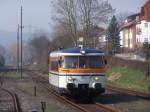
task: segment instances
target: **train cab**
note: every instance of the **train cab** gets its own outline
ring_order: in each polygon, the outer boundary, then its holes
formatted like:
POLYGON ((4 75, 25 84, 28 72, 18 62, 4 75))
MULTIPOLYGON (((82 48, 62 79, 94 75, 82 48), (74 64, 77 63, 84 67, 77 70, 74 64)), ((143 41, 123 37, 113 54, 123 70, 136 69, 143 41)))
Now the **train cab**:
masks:
POLYGON ((92 96, 96 96, 100 94, 105 92, 105 84, 106 78, 105 74, 106 70, 106 63, 105 56, 103 52, 99 50, 90 48, 67 48, 69 49, 65 49, 57 51, 50 53, 49 58, 49 82, 58 92, 63 93, 68 93, 74 95, 79 95, 84 94, 92 96))

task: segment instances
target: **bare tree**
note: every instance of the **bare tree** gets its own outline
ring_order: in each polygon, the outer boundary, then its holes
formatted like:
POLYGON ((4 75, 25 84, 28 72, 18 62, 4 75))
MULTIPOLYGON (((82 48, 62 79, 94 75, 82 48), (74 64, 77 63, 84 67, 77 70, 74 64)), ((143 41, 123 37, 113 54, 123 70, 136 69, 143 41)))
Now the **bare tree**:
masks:
POLYGON ((57 0, 55 3, 55 7, 57 11, 57 13, 55 17, 57 17, 54 19, 60 20, 58 21, 62 23, 60 24, 64 23, 63 24, 65 23, 68 27, 68 29, 70 32, 72 40, 75 46, 77 45, 78 36, 76 35, 78 35, 77 32, 77 0, 57 0))
POLYGON ((108 2, 109 1, 97 0, 78 0, 80 5, 81 17, 82 28, 84 32, 85 38, 84 42, 86 46, 87 42, 86 44, 88 38, 90 37, 90 33, 94 25, 95 26, 103 23, 107 23, 108 19, 112 16, 111 15, 113 12, 114 11, 111 6, 108 2))
POLYGON ((70 32, 69 32, 66 24, 60 23, 59 25, 55 26, 54 30, 55 29, 57 29, 53 32, 53 36, 54 38, 51 43, 51 48, 56 49, 60 48, 61 47, 65 48, 70 47, 74 47, 74 44, 72 40, 71 42, 71 38, 70 40, 71 36, 70 32))
POLYGON ((5 59, 4 56, 0 54, 0 68, 2 65, 3 67, 5 63, 5 59))
POLYGON ((134 14, 131 12, 121 12, 123 13, 118 13, 116 16, 116 17, 118 21, 119 25, 122 25, 125 21, 129 15, 134 14))
POLYGON ((85 38, 89 38, 90 29, 92 24, 91 19, 91 13, 92 9, 91 11, 92 5, 92 0, 81 0, 80 9, 81 7, 81 13, 82 17, 81 18, 84 31, 85 37, 84 42, 85 46, 86 44, 87 39, 85 38))
MULTIPOLYGON (((6 61, 11 64, 16 65, 17 65, 18 61, 18 56, 16 55, 18 55, 17 51, 18 47, 17 43, 14 43, 10 45, 7 49, 6 54, 6 58, 7 60, 6 61)), ((23 64, 26 64, 30 61, 26 61, 29 60, 29 56, 30 54, 26 51, 28 50, 28 46, 26 42, 23 42, 23 64)), ((20 63, 20 60, 19 61, 20 63)))
POLYGON ((47 37, 46 35, 41 35, 37 36, 39 35, 34 35, 35 37, 29 41, 30 50, 32 54, 33 60, 33 61, 37 63, 37 67, 42 70, 45 71, 47 71, 48 67, 48 61, 49 49, 50 41, 47 37))
POLYGON ((4 47, 0 45, 0 66, 4 66, 5 62, 5 57, 4 59, 5 52, 5 48, 4 47))
POLYGON ((24 41, 23 48, 23 63, 24 65, 28 65, 33 63, 33 58, 31 46, 27 44, 29 43, 25 42, 24 41))
POLYGON ((57 13, 55 17, 58 21, 63 23, 67 25, 69 30, 74 44, 77 45, 78 37, 79 36, 78 31, 79 33, 82 29, 84 36, 84 43, 86 46, 87 40, 90 36, 90 33, 93 26, 102 24, 103 23, 107 23, 107 21, 110 17, 111 19, 111 15, 113 12, 114 11, 108 1, 100 0, 56 0, 58 1, 53 3, 57 4, 54 6, 57 11, 57 13))
POLYGON ((5 48, 4 47, 0 45, 0 54, 3 55, 5 54, 5 48))
POLYGON ((8 60, 11 64, 16 65, 17 65, 17 43, 14 43, 10 45, 7 50, 8 53, 7 53, 9 56, 9 60, 8 60))

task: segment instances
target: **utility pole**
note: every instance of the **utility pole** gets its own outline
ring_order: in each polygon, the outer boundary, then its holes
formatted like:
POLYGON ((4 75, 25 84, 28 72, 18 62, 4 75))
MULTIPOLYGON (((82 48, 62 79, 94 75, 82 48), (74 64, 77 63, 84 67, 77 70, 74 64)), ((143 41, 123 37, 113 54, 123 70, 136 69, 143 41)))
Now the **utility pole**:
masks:
POLYGON ((20 63, 19 58, 19 27, 20 27, 18 23, 17 34, 17 71, 19 74, 19 61, 20 63))
POLYGON ((22 53, 23 55, 22 50, 23 50, 22 47, 22 32, 23 28, 22 21, 22 5, 21 8, 21 39, 20 37, 21 43, 21 61, 20 59, 21 63, 20 61, 21 67, 21 72, 20 70, 21 74, 21 80, 22 78, 22 53))

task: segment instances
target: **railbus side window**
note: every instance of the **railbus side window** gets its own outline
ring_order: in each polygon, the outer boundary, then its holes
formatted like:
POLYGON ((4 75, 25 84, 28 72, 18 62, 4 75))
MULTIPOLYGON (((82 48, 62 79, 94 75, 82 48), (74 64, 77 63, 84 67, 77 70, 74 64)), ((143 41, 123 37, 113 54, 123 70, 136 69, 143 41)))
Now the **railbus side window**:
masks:
POLYGON ((79 68, 88 68, 89 66, 89 57, 85 56, 80 56, 79 59, 79 68))
POLYGON ((67 68, 78 68, 78 57, 76 56, 66 56, 65 58, 65 62, 64 67, 67 68))
POLYGON ((57 59, 55 58, 51 58, 51 70, 54 71, 58 71, 58 68, 59 64, 57 59))
POLYGON ((59 67, 65 68, 64 67, 64 57, 60 57, 58 61, 59 67))
POLYGON ((51 60, 50 56, 48 60, 49 70, 51 70, 51 60))
POLYGON ((94 68, 103 67, 104 65, 103 59, 101 55, 101 57, 97 56, 92 56, 90 57, 89 58, 89 66, 90 68, 94 68))

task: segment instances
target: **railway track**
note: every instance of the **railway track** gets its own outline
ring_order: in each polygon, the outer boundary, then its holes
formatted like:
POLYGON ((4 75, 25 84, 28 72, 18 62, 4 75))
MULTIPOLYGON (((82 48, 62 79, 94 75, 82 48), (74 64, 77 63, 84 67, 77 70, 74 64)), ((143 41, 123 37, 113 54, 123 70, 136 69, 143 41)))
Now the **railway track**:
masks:
POLYGON ((22 112, 20 106, 18 98, 16 94, 6 89, 2 88, 0 88, 0 112, 22 112))
MULTIPOLYGON (((134 90, 128 89, 129 88, 124 88, 112 85, 108 84, 107 85, 107 90, 120 93, 134 96, 146 99, 150 100, 150 92, 142 92, 134 90)), ((45 77, 41 75, 41 77, 43 77, 45 79, 48 78, 48 76, 45 78, 45 77)))
POLYGON ((11 72, 19 70, 18 69, 14 67, 0 67, 0 72, 11 72))
MULTIPOLYGON (((111 91, 114 91, 127 94, 130 95, 132 95, 145 98, 148 99, 150 99, 150 91, 149 93, 147 92, 142 92, 134 90, 129 89, 116 86, 109 84, 107 84, 107 89, 111 91)), ((15 67, 0 67, 0 72, 11 72, 19 70, 15 67)), ((28 68, 24 68, 23 71, 26 72, 34 72, 32 71, 36 72, 40 72, 40 70, 35 70, 28 68)))
MULTIPOLYGON (((110 91, 111 91, 124 94, 130 95, 146 99, 150 99, 150 93, 140 92, 129 89, 118 87, 110 85, 107 85, 107 89, 110 91)), ((97 108, 94 110, 96 111, 96 109, 98 110, 101 110, 102 108, 103 106, 103 111, 104 110, 105 110, 104 108, 106 107, 106 111, 111 112, 119 111, 115 109, 110 106, 105 105, 96 103, 94 104, 76 104, 83 109, 80 110, 88 110, 87 111, 88 112, 90 111, 94 112, 92 109, 93 108, 97 108), (97 107, 100 105, 102 106, 102 107, 97 107), (111 107, 110 108, 110 109, 107 108, 111 107)), ((45 84, 48 83, 48 76, 44 75, 43 77, 43 74, 39 75, 39 73, 40 71, 37 73, 37 71, 34 71, 25 69, 25 72, 30 73, 32 72, 32 74, 36 74, 37 77, 37 75, 38 74, 38 76, 41 78, 37 79, 38 81, 39 79, 42 80, 42 83, 46 83, 45 84)), ((45 87, 47 88, 44 84, 42 84, 40 85, 45 88, 45 87)), ((75 104, 77 103, 71 102, 75 104)), ((50 88, 48 86, 49 90, 50 88)), ((73 107, 75 107, 74 105, 73 107)), ((86 111, 83 111, 85 112, 86 112, 86 111)))
POLYGON ((150 93, 142 92, 137 91, 125 88, 123 88, 111 85, 108 84, 107 86, 107 90, 121 93, 125 94, 139 97, 150 100, 150 93))
POLYGON ((81 112, 121 112, 115 108, 111 106, 106 105, 94 102, 95 103, 85 103, 87 104, 80 102, 77 103, 75 100, 71 99, 70 98, 59 94, 51 88, 48 82, 48 80, 41 76, 37 76, 37 75, 37 74, 33 76, 35 77, 32 77, 33 80, 42 87, 48 90, 50 94, 51 95, 52 95, 58 99, 60 101, 64 103, 68 104, 74 108, 81 112))

